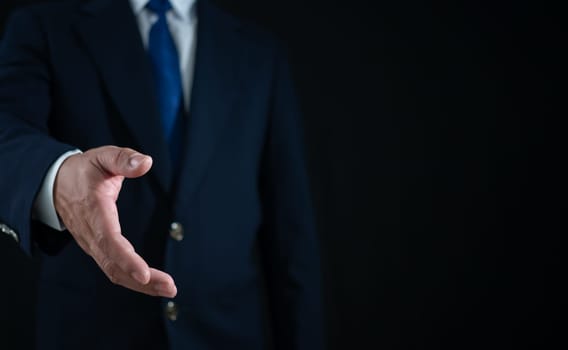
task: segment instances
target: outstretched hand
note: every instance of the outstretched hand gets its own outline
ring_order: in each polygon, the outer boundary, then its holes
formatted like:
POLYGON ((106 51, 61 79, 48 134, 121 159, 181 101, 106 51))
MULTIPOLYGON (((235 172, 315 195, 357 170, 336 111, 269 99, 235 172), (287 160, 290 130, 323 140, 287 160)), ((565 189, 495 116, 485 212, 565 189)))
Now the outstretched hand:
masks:
POLYGON ((55 208, 63 223, 81 248, 96 261, 111 282, 139 292, 154 296, 173 297, 178 293, 175 284, 171 276, 164 272, 150 267, 135 251, 134 247, 122 234, 116 202, 124 179, 141 177, 149 171, 152 165, 152 158, 130 149, 111 146, 104 146, 67 158, 60 167, 54 185, 54 200, 55 208))

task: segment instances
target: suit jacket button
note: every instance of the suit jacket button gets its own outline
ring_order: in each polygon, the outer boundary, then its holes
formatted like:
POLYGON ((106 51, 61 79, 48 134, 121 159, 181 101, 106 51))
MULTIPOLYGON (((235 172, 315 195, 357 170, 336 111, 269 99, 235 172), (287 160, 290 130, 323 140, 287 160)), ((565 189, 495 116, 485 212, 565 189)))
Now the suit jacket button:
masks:
POLYGON ((178 222, 173 222, 172 224, 171 222, 169 233, 172 238, 177 241, 181 241, 184 237, 184 232, 182 224, 178 222))
POLYGON ((172 301, 168 301, 165 309, 166 317, 171 321, 176 321, 178 316, 178 308, 176 304, 172 301))

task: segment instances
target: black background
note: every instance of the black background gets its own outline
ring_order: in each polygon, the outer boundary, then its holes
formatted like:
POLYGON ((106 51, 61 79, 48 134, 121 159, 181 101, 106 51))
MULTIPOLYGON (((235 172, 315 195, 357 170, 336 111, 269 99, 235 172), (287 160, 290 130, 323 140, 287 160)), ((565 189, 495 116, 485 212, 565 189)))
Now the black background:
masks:
MULTIPOLYGON (((292 69, 305 118, 308 162, 323 252, 327 330, 330 349, 480 349, 545 348, 561 339, 560 292, 556 292, 563 275, 559 270, 560 255, 554 252, 547 235, 552 232, 548 199, 543 193, 550 188, 542 141, 545 116, 553 112, 546 88, 554 77, 547 74, 547 44, 559 45, 553 38, 557 24, 542 8, 510 2, 392 1, 224 1, 216 1, 231 11, 248 18, 275 32, 290 49, 292 69)), ((33 344, 34 283, 38 264, 23 255, 8 238, 0 237, 0 271, 2 278, 0 329, 2 342, 18 341, 22 349, 33 344)), ((1 2, 11 6, 39 1, 1 2)), ((8 9, 1 8, 0 26, 5 19, 8 9)))

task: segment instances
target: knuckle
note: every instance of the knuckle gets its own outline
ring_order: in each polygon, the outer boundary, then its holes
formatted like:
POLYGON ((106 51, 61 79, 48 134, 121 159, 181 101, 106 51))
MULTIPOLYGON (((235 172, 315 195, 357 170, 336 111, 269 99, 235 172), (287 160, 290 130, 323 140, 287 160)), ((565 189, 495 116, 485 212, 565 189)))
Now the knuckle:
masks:
POLYGON ((107 276, 111 282, 111 283, 115 284, 119 284, 120 281, 119 276, 118 270, 114 264, 112 264, 108 266, 106 271, 107 275, 107 276))
POLYGON ((118 284, 119 282, 119 272, 116 266, 111 260, 107 258, 103 258, 101 263, 101 267, 104 272, 110 281, 114 284, 118 284))
POLYGON ((114 158, 115 163, 118 164, 127 160, 135 151, 129 148, 119 148, 117 152, 115 153, 114 158))
POLYGON ((94 234, 93 240, 91 244, 92 244, 99 249, 104 252, 108 251, 109 242, 108 237, 101 231, 95 231, 94 234))
POLYGON ((112 145, 105 145, 107 146, 103 146, 93 149, 93 150, 100 154, 102 153, 103 154, 109 152, 115 152, 119 150, 120 149, 118 146, 112 145))

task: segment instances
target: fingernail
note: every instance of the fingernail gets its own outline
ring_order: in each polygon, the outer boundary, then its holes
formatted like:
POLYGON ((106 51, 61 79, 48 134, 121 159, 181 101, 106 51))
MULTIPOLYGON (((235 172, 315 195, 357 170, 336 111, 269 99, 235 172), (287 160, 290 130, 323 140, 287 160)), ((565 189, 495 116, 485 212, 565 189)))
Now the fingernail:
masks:
POLYGON ((139 164, 143 162, 145 158, 145 156, 138 154, 135 155, 130 157, 129 161, 129 165, 131 168, 135 168, 139 166, 139 164))
POLYGON ((147 279, 145 274, 141 273, 136 271, 131 274, 131 277, 138 282, 142 284, 146 284, 147 283, 147 279))

